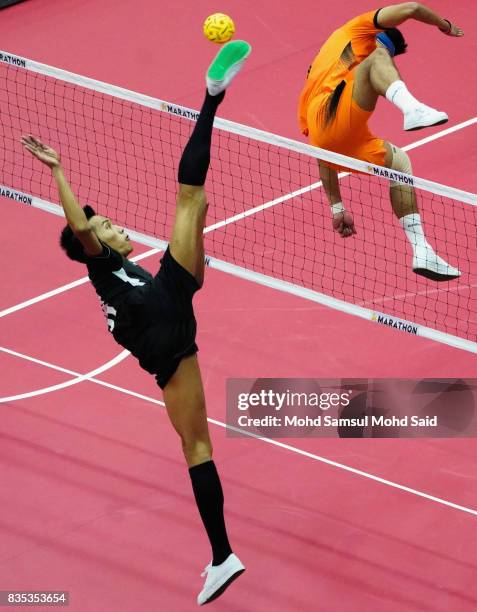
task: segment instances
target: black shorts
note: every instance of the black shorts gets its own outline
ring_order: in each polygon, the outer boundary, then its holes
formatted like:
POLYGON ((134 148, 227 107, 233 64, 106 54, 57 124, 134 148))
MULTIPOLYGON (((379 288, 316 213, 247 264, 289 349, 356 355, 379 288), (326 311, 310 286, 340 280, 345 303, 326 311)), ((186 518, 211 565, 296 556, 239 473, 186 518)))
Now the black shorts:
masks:
POLYGON ((120 316, 113 333, 115 339, 138 359, 142 368, 155 376, 158 384, 162 390, 174 373, 183 358, 194 354, 199 350, 195 342, 196 332, 196 322, 193 309, 192 300, 195 293, 200 287, 195 278, 174 259, 167 248, 161 260, 160 269, 151 283, 144 287, 139 287, 130 293, 125 305, 124 317, 120 316))

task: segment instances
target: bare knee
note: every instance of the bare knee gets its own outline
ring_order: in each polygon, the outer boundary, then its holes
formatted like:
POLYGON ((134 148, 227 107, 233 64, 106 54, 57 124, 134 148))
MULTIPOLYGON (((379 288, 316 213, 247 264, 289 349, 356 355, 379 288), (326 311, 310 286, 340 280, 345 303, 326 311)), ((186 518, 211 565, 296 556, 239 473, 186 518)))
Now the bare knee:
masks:
POLYGON ((177 201, 178 205, 188 206, 207 206, 205 190, 203 186, 194 186, 179 184, 179 189, 177 201))
MULTIPOLYGON (((398 218, 418 212, 416 197, 414 189, 412 186, 412 179, 405 176, 400 176, 399 179, 390 182, 390 192, 393 209, 398 218)), ((391 163, 387 166, 403 175, 412 175, 412 167, 410 159, 406 152, 390 143, 386 143, 392 154, 391 163)))
POLYGON ((211 459, 212 458, 213 450, 212 445, 209 439, 198 438, 194 436, 181 436, 182 448, 188 467, 202 463, 211 459))
POLYGON ((388 53, 383 49, 378 48, 369 55, 364 61, 360 63, 356 70, 356 76, 353 91, 353 98, 360 108, 368 112, 374 111, 377 101, 379 95, 384 95, 386 87, 386 83, 382 83, 378 73, 390 71, 385 62, 390 59, 388 53))
MULTIPOLYGON (((385 162, 386 166, 401 173, 412 175, 413 172, 412 165, 409 155, 402 149, 388 142, 385 142, 386 154, 385 162)), ((403 182, 391 182, 391 187, 396 185, 400 186, 403 182)))
POLYGON ((386 50, 380 48, 376 48, 369 56, 360 63, 357 69, 358 73, 369 75, 369 71, 372 69, 373 65, 380 64, 389 60, 390 57, 386 50))
POLYGON ((381 47, 377 47, 368 57, 366 61, 370 63, 384 62, 388 63, 392 63, 392 59, 387 50, 381 47))

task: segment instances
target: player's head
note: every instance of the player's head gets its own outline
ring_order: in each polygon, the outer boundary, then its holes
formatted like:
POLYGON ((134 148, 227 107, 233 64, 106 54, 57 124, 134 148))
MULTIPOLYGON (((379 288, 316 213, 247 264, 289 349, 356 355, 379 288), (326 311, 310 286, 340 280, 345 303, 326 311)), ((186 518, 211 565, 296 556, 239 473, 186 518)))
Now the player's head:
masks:
POLYGON ((376 36, 377 45, 386 48, 392 57, 405 53, 407 48, 407 44, 400 30, 396 28, 392 28, 380 33, 376 36))
MULTIPOLYGON (((88 220, 91 228, 95 233, 99 240, 126 257, 132 252, 133 248, 128 236, 123 229, 112 223, 110 219, 97 214, 91 206, 87 205, 83 209, 88 220)), ((60 245, 70 259, 84 263, 86 260, 82 244, 74 234, 69 225, 66 225, 61 233, 60 240, 60 245)))

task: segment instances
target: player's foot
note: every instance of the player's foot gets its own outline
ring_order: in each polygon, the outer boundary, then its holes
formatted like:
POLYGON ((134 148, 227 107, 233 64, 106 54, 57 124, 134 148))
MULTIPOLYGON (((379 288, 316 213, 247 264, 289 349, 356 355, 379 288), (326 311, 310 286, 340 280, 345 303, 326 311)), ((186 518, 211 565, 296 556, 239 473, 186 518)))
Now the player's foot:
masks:
POLYGON ((212 601, 221 595, 231 583, 245 571, 245 567, 234 553, 231 553, 223 563, 217 566, 208 565, 202 575, 202 577, 206 576, 205 584, 197 599, 198 605, 203 605, 212 601))
POLYGON ((413 271, 418 274, 435 281, 448 281, 459 277, 462 273, 457 269, 449 264, 435 253, 431 247, 423 247, 421 248, 417 248, 413 258, 413 271))
POLYGON ((433 126, 440 125, 448 121, 448 115, 445 113, 434 109, 423 104, 415 107, 404 114, 404 130, 411 131, 433 126))
POLYGON ((210 95, 214 96, 219 94, 227 88, 233 79, 242 67, 244 62, 251 52, 251 45, 245 41, 237 40, 225 44, 220 50, 211 64, 207 72, 206 79, 207 87, 210 95))

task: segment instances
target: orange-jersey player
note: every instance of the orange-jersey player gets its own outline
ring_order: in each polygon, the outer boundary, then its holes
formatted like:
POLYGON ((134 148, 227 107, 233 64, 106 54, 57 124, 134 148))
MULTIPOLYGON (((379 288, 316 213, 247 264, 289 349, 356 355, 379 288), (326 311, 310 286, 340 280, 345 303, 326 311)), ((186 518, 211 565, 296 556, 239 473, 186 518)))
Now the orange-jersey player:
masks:
MULTIPOLYGON (((311 65, 299 101, 298 117, 301 130, 315 146, 412 175, 410 159, 403 150, 372 134, 367 124, 375 108, 379 96, 384 96, 402 111, 404 118, 404 130, 415 130, 444 123, 449 119, 446 113, 438 111, 418 101, 409 91, 400 76, 393 58, 405 52, 407 45, 401 32, 396 28, 410 18, 435 27, 448 36, 463 36, 462 30, 420 3, 406 2, 368 12, 349 21, 328 38, 311 65)), ((438 256, 425 237, 413 188, 390 181, 390 195, 392 206, 413 248, 413 271, 434 280, 450 280, 459 276, 461 272, 438 256)), ((344 208, 340 191, 337 170, 324 162, 319 161, 320 177, 331 205, 334 229, 344 238, 356 234, 352 214, 344 208)))

